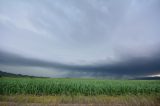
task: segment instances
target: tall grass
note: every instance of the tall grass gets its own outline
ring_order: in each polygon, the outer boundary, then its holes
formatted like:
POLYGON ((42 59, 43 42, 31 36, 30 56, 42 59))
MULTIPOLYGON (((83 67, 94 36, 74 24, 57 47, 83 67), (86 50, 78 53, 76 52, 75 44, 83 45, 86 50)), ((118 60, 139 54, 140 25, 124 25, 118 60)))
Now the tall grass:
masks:
POLYGON ((145 81, 147 80, 107 80, 87 79, 61 79, 33 78, 0 78, 0 94, 3 95, 22 94, 44 95, 82 95, 86 96, 91 95, 130 95, 143 95, 141 94, 147 95, 145 94, 159 95, 160 93, 160 80, 154 81, 156 80, 145 81))

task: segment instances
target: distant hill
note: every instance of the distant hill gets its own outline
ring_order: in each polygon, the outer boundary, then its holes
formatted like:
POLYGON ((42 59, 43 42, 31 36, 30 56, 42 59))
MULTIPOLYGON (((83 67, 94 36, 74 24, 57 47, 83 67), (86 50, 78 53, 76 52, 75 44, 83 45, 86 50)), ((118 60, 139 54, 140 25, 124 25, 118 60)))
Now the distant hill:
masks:
POLYGON ((0 77, 24 77, 37 78, 48 78, 46 77, 42 77, 32 76, 19 74, 15 74, 6 72, 4 72, 0 70, 0 77))

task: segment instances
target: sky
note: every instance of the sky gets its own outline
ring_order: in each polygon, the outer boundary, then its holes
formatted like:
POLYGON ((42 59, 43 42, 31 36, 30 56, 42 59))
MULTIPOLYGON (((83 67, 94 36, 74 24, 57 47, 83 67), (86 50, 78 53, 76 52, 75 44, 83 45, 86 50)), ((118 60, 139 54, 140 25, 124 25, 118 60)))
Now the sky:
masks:
POLYGON ((57 77, 92 77, 115 78, 131 78, 143 76, 149 76, 160 75, 160 0, 0 0, 0 70, 7 72, 19 74, 32 75, 36 76, 57 77))

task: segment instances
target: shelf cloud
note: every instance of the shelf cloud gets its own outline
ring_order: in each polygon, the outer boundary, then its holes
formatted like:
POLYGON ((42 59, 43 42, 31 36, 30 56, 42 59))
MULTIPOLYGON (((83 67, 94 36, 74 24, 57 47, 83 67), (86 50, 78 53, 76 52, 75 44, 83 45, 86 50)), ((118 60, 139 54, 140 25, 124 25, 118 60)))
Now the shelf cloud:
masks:
POLYGON ((160 6, 160 0, 125 0, 121 1, 113 0, 82 0, 78 1, 70 0, 36 0, 32 1, 22 0, 9 1, 1 0, 0 3, 0 70, 8 72, 40 76, 59 77, 109 77, 120 78, 124 77, 129 78, 140 76, 156 75, 160 74, 160 35, 160 12, 159 14, 160 6))

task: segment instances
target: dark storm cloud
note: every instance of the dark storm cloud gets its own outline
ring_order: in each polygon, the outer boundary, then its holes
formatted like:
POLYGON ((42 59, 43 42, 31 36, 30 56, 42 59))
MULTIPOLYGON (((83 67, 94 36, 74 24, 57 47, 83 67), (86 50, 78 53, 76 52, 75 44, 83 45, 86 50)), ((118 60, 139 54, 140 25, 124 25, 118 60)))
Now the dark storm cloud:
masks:
POLYGON ((27 0, 16 0, 12 1, 0 0, 0 69, 5 71, 33 75, 41 75, 60 76, 64 77, 66 76, 70 77, 89 76, 132 76, 160 74, 160 59, 159 54, 160 36, 160 1, 158 0, 44 0, 35 0, 31 1, 27 0))
POLYGON ((9 65, 22 66, 20 65, 25 66, 36 66, 49 67, 53 67, 57 68, 61 67, 65 67, 66 66, 58 63, 51 62, 53 63, 49 62, 46 62, 41 60, 30 58, 25 57, 10 53, 4 52, 5 51, 0 51, 0 64, 9 65))
MULTIPOLYGON (((64 70, 69 72, 85 72, 85 74, 88 74, 93 77, 100 76, 108 76, 110 75, 119 77, 122 76, 126 75, 127 76, 140 76, 151 75, 160 73, 160 57, 154 57, 149 59, 141 58, 137 58, 130 59, 124 62, 120 62, 113 64, 107 64, 103 63, 103 65, 91 64, 93 65, 70 65, 53 62, 48 62, 36 59, 23 57, 24 56, 18 56, 18 55, 5 52, 1 51, 0 54, 0 64, 15 66, 27 66, 36 67, 34 66, 43 67, 57 69, 64 70)), ((74 76, 74 73, 72 74, 70 76, 74 76)))

